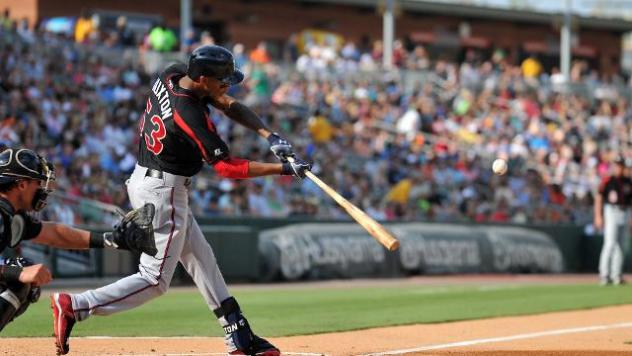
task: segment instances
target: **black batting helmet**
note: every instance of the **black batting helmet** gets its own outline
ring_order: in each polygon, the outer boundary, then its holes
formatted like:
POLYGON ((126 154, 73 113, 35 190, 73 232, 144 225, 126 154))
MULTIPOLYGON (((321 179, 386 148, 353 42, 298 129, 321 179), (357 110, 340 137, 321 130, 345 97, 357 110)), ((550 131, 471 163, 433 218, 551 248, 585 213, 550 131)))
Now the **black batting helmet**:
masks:
POLYGON ((190 55, 188 63, 187 74, 191 79, 196 80, 201 76, 212 77, 230 85, 238 84, 244 80, 244 74, 236 67, 233 54, 225 48, 217 45, 204 45, 194 50, 190 55))

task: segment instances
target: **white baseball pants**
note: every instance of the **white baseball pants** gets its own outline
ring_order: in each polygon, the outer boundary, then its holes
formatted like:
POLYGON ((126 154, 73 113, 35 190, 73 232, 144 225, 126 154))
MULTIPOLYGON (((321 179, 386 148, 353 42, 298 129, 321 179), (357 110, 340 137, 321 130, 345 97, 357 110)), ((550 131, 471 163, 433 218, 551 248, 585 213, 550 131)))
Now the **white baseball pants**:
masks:
POLYGON ((153 203, 157 209, 153 223, 158 254, 154 257, 145 254, 141 255, 138 273, 129 276, 103 287, 70 296, 77 320, 83 320, 92 315, 107 315, 133 308, 165 293, 169 286, 178 262, 182 263, 202 294, 211 311, 219 307, 221 302, 229 297, 229 292, 219 269, 211 247, 205 239, 189 207, 188 191, 191 182, 190 178, 162 172, 162 178, 147 176, 147 168, 137 165, 133 173, 126 184, 132 207, 137 208, 146 203, 153 203))
POLYGON ((629 229, 630 210, 629 209, 610 204, 605 204, 604 209, 604 241, 600 256, 599 267, 599 273, 602 280, 609 280, 616 283, 621 282, 625 251, 627 248, 627 244, 629 229))

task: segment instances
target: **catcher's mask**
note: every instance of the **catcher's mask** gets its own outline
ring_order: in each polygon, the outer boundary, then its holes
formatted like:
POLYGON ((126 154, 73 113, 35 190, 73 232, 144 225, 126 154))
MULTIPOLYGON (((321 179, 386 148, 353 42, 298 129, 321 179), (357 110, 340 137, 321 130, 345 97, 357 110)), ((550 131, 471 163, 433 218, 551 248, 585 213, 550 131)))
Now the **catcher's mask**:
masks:
POLYGON ((53 189, 53 183, 55 180, 55 173, 54 166, 44 158, 33 151, 28 149, 7 149, 0 153, 0 185, 6 184, 22 180, 39 180, 41 183, 33 198, 32 207, 35 211, 41 211, 47 204, 46 199, 53 189))

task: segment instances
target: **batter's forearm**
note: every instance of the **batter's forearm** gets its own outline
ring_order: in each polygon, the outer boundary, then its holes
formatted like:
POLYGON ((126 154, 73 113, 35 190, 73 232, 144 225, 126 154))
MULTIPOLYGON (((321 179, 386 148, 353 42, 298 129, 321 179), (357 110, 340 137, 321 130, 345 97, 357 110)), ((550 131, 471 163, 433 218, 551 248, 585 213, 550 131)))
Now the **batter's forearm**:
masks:
POLYGON ((283 165, 279 163, 266 163, 254 161, 249 161, 249 169, 248 173, 249 177, 256 177, 272 175, 280 175, 283 170, 283 165))
POLYGON ((237 101, 233 101, 224 112, 229 118, 254 131, 264 138, 267 138, 271 133, 271 132, 262 121, 256 113, 246 106, 242 104, 237 101))
POLYGON ((277 175, 283 173, 283 165, 279 163, 266 163, 254 161, 250 161, 243 159, 231 157, 217 162, 213 164, 213 167, 220 176, 233 179, 243 179, 262 176, 273 175, 277 175))

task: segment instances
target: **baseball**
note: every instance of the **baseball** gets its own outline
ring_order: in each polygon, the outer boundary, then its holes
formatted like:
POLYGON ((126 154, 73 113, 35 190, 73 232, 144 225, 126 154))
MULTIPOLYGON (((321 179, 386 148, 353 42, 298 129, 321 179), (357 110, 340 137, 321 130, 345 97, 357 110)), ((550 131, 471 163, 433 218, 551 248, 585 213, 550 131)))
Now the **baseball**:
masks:
POLYGON ((495 160, 494 161, 492 167, 493 172, 498 175, 502 175, 506 173, 508 167, 507 166, 507 162, 503 159, 499 158, 495 160))

